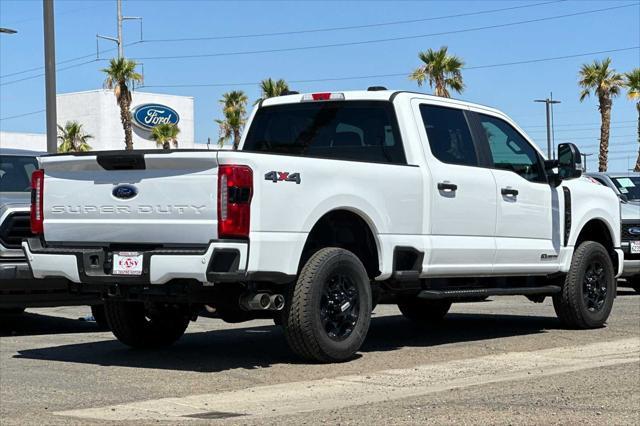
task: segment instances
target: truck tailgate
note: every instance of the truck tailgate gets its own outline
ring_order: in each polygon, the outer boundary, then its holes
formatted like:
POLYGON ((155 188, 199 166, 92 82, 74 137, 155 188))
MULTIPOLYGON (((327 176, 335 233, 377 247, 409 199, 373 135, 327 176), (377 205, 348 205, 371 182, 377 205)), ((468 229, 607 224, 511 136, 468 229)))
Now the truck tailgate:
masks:
POLYGON ((39 165, 45 171, 44 188, 44 237, 47 242, 84 243, 94 245, 99 242, 135 244, 204 244, 217 237, 217 151, 145 151, 126 153, 120 152, 99 153, 88 155, 73 155, 42 157, 39 165))

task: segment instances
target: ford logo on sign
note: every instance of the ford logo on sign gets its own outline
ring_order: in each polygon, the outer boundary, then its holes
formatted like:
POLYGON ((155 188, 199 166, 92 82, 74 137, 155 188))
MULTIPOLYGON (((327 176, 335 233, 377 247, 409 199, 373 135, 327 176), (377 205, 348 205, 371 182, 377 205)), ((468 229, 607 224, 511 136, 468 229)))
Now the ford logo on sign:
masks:
POLYGON ((112 193, 114 197, 121 199, 130 199, 136 196, 138 192, 137 188, 131 185, 118 185, 113 189, 112 193))
POLYGON ((133 120, 134 124, 143 129, 149 130, 159 124, 178 124, 179 120, 179 116, 177 112, 171 108, 167 106, 159 104, 144 104, 136 107, 132 112, 133 120))

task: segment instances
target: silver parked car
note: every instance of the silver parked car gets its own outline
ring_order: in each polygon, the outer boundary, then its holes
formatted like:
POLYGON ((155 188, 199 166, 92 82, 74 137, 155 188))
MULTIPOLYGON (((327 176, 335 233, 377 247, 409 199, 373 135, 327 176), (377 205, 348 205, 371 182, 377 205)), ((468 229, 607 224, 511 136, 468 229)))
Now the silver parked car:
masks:
POLYGON ((30 236, 31 173, 38 168, 37 158, 41 153, 31 151, 11 149, 0 149, 0 313, 18 313, 29 307, 48 307, 68 305, 91 305, 95 319, 105 325, 102 303, 98 295, 82 295, 70 293, 68 280, 61 278, 35 279, 30 270, 21 246, 22 240, 30 236))
POLYGON ((640 173, 588 173, 587 175, 601 184, 609 187, 617 194, 621 201, 621 216, 622 221, 621 244, 625 256, 623 278, 638 292, 640 292, 640 173))

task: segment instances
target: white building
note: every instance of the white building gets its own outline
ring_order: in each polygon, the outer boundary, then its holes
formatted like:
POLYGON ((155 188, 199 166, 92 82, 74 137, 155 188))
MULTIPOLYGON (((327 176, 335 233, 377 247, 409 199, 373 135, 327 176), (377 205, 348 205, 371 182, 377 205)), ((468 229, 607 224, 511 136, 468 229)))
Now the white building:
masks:
MULTIPOLYGON (((61 94, 57 94, 57 123, 63 126, 68 121, 77 121, 83 125, 83 130, 94 137, 89 142, 93 150, 113 150, 124 149, 124 132, 120 119, 120 110, 112 90, 99 90, 61 94)), ((152 149, 157 147, 155 142, 150 137, 150 129, 155 124, 166 122, 176 123, 180 129, 178 148, 194 148, 194 102, 193 97, 170 95, 135 91, 132 95, 132 128, 133 144, 135 149, 152 149)), ((0 132, 0 147, 46 151, 46 134, 4 132, 0 132)))

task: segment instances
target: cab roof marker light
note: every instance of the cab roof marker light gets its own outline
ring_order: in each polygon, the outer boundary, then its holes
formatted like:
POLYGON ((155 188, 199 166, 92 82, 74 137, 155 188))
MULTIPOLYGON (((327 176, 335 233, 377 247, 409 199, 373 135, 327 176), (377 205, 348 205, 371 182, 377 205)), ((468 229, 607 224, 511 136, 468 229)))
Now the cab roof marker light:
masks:
POLYGON ((303 95, 302 100, 303 102, 314 101, 338 100, 345 100, 344 93, 333 93, 325 92, 323 93, 317 93, 307 94, 303 95))

